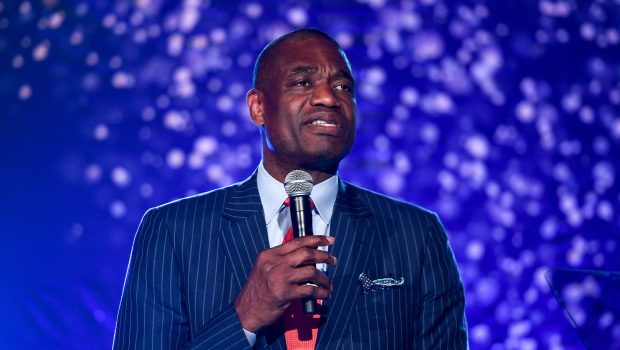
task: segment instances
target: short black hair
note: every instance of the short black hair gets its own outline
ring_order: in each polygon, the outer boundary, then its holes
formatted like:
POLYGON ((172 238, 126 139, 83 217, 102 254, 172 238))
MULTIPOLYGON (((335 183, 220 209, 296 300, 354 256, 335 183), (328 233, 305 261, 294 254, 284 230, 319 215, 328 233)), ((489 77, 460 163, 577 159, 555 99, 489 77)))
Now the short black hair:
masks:
POLYGON ((287 42, 291 42, 313 38, 323 39, 335 45, 337 49, 342 52, 347 65, 351 71, 350 65, 340 45, 334 39, 324 32, 317 29, 305 28, 307 29, 300 29, 290 32, 279 37, 270 42, 261 52, 257 58, 254 66, 253 75, 253 87, 260 89, 265 80, 264 73, 274 58, 280 46, 287 42))

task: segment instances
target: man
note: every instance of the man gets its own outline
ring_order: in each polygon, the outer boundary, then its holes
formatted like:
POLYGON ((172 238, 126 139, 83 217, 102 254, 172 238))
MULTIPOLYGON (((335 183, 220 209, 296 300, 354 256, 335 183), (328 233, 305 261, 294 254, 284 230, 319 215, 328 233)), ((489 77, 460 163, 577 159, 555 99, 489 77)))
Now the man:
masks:
POLYGON ((115 349, 247 349, 251 348, 382 349, 465 349, 467 343, 463 288, 445 232, 436 215, 421 208, 350 185, 337 177, 338 164, 348 153, 354 141, 356 120, 356 105, 353 76, 346 56, 335 41, 318 30, 301 30, 287 34, 268 45, 258 58, 254 73, 254 88, 247 93, 247 102, 252 120, 259 128, 263 146, 263 159, 256 172, 244 182, 151 209, 145 215, 137 232, 123 292, 114 341, 115 349), (297 168, 312 175, 315 184, 312 195, 315 206, 312 214, 315 235, 282 242, 289 225, 288 209, 283 203, 287 197, 282 184, 286 175, 297 168), (320 316, 301 316, 294 306, 303 298, 321 299, 320 316), (380 280, 389 281, 388 286, 380 288, 380 280), (303 323, 291 326, 291 321, 301 319, 303 323))

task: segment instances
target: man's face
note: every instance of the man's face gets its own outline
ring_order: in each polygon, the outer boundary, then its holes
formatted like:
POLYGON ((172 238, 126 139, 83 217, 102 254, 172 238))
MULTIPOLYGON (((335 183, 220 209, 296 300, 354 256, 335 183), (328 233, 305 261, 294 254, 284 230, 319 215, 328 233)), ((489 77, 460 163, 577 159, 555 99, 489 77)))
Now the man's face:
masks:
POLYGON ((350 69, 335 45, 325 40, 317 38, 310 38, 285 43, 278 48, 274 62, 265 74, 267 78, 261 90, 262 98, 261 108, 262 118, 253 120, 259 125, 263 122, 264 159, 268 162, 272 160, 279 164, 316 170, 336 169, 339 162, 349 151, 355 138, 356 106, 354 91, 354 84, 350 69))

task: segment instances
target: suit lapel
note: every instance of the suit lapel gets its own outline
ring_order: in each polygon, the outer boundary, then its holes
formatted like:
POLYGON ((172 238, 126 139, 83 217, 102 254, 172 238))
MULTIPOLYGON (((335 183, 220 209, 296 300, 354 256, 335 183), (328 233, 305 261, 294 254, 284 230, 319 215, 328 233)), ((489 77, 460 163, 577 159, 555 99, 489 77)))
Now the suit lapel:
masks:
MULTIPOLYGON (((256 171, 252 176, 233 189, 227 198, 222 214, 230 223, 221 229, 222 240, 226 253, 231 262, 231 266, 240 290, 244 286, 258 254, 262 251, 269 248, 268 236, 265 219, 256 181, 256 171)), ((282 323, 278 322, 258 334, 255 348, 260 349, 270 346, 277 349, 286 349, 282 323)))
POLYGON ((225 250, 230 260, 233 271, 240 288, 244 285, 251 270, 257 255, 261 251, 269 248, 267 231, 264 216, 256 183, 256 173, 233 189, 227 198, 221 215, 229 220, 230 225, 224 225, 221 234, 225 250))
POLYGON ((369 210, 357 197, 354 188, 340 181, 339 191, 335 206, 331 224, 330 234, 336 238, 332 253, 338 260, 338 265, 328 268, 328 274, 334 285, 334 292, 331 299, 326 302, 327 310, 325 317, 325 322, 320 328, 316 348, 321 349, 335 346, 343 335, 354 308, 355 303, 360 294, 360 288, 358 282, 358 277, 360 273, 364 272, 368 259, 376 230, 374 226, 368 224, 367 218, 372 214, 369 210))

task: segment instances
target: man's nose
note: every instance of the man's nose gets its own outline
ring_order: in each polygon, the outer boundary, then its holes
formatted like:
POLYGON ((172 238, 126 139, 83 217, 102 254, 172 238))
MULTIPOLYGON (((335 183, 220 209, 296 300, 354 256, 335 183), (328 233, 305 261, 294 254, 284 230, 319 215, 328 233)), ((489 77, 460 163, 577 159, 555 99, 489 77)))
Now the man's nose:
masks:
POLYGON ((316 84, 311 97, 310 103, 314 106, 337 107, 337 100, 334 91, 328 82, 324 82, 316 84))

